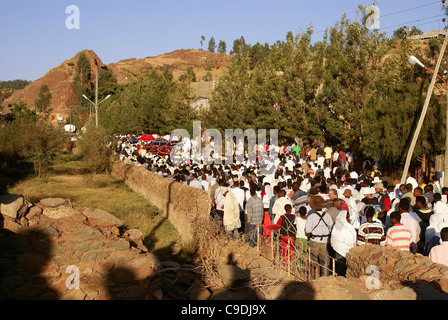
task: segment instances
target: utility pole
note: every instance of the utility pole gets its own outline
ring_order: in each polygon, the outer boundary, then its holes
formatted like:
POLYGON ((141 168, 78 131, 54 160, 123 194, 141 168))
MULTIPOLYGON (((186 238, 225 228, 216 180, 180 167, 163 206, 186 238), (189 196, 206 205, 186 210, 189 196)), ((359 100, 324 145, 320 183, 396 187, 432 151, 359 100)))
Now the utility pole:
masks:
POLYGON ((441 49, 436 67, 434 71, 431 83, 428 91, 423 109, 415 132, 408 152, 404 168, 401 179, 401 184, 405 184, 407 177, 407 175, 412 157, 416 143, 417 142, 422 125, 425 118, 428 107, 434 88, 438 75, 438 74, 444 55, 448 42, 448 34, 445 32, 445 38, 441 49))

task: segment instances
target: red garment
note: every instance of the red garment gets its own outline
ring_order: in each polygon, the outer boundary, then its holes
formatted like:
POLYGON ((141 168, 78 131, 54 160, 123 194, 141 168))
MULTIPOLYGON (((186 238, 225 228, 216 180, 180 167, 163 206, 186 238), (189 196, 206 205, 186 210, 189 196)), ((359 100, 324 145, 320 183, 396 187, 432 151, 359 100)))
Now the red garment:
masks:
POLYGON ((266 237, 270 237, 272 233, 271 229, 269 229, 269 227, 272 223, 271 219, 269 215, 269 211, 268 210, 266 211, 265 209, 264 213, 263 226, 263 236, 266 237))
MULTIPOLYGON (((294 261, 295 253, 295 244, 294 246, 295 237, 289 236, 280 236, 281 244, 280 242, 281 252, 284 267, 287 267, 290 262, 294 261)), ((275 230, 280 228, 282 224, 282 217, 280 217, 277 222, 276 224, 268 226, 269 231, 270 230, 275 230)), ((287 214, 292 214, 290 213, 284 213, 287 214)))
POLYGON ((340 151, 339 154, 338 162, 339 161, 341 163, 345 163, 346 161, 346 153, 344 151, 340 151))
POLYGON ((287 265, 293 261, 294 261, 295 255, 295 247, 294 245, 295 237, 282 236, 280 237, 281 241, 281 251, 283 263, 283 266, 285 267, 289 266, 287 265))
POLYGON ((390 198, 385 198, 384 201, 385 207, 383 211, 386 212, 390 210, 390 207, 391 203, 390 198))

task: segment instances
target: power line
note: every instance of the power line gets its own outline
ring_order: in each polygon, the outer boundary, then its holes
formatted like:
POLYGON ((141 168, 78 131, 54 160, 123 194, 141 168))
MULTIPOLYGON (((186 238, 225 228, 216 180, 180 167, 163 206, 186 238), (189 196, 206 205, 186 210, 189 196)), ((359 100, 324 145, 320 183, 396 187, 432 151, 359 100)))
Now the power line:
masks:
MULTIPOLYGON (((423 18, 411 21, 401 23, 396 25, 385 27, 379 28, 382 29, 387 29, 399 26, 402 26, 416 22, 422 21, 424 20, 433 19, 433 18, 445 16, 446 15, 443 14, 434 16, 431 17, 423 18)), ((441 19, 439 19, 435 21, 439 21, 441 19)))
MULTIPOLYGON (((419 26, 433 23, 438 22, 440 22, 440 19, 436 19, 438 20, 435 20, 428 22, 415 25, 415 27, 419 26)), ((395 31, 389 31, 387 32, 386 33, 386 34, 394 32, 395 31)))
MULTIPOLYGON (((382 18, 402 13, 428 6, 436 4, 440 4, 440 1, 435 1, 433 2, 414 7, 395 12, 383 15, 384 14, 380 14, 380 18, 382 18)), ((382 28, 380 28, 381 30, 395 27, 402 26, 416 22, 422 21, 423 20, 432 19, 432 18, 445 16, 445 14, 441 14, 435 16, 419 19, 395 25, 382 28)), ((313 31, 313 35, 314 35, 326 32, 328 30, 328 26, 326 29, 324 29, 317 31, 313 31)), ((432 21, 425 23, 419 24, 414 26, 426 25, 431 23, 438 22, 440 19, 432 21)), ((389 31, 385 34, 392 32, 394 31, 389 31)))
POLYGON ((393 15, 398 14, 409 11, 413 10, 427 6, 439 3, 440 5, 440 1, 438 1, 430 3, 415 7, 403 10, 388 14, 384 15, 381 15, 381 17, 385 17, 393 15))

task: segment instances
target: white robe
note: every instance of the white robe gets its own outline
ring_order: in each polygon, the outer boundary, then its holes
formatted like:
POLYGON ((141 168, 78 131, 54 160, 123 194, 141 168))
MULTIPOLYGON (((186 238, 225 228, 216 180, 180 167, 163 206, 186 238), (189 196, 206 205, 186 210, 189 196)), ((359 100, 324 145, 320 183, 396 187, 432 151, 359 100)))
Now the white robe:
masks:
POLYGON ((336 218, 336 221, 333 227, 331 234, 330 242, 333 249, 342 256, 345 257, 348 251, 352 248, 356 246, 357 233, 355 229, 346 219, 347 211, 343 210, 342 209, 336 218))
POLYGON ((224 202, 224 207, 223 224, 226 230, 229 231, 233 231, 233 230, 241 227, 240 215, 239 204, 234 194, 230 192, 228 192, 225 197, 224 202))

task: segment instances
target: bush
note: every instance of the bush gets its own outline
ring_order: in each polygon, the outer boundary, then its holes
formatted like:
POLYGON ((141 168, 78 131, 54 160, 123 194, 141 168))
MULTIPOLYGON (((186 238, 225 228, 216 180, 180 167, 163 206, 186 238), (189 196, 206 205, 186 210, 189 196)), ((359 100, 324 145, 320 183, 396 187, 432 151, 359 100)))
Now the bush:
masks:
POLYGON ((21 118, 14 121, 1 123, 0 138, 0 165, 17 165, 22 161, 28 161, 33 163, 35 174, 40 178, 44 169, 50 162, 56 154, 63 151, 65 139, 65 135, 61 128, 55 127, 42 121, 34 121, 25 118, 21 118))
POLYGON ((87 168, 91 173, 109 173, 112 165, 112 155, 113 151, 111 146, 112 138, 102 126, 95 126, 92 121, 85 126, 86 130, 81 136, 81 140, 79 140, 81 152, 87 168))

